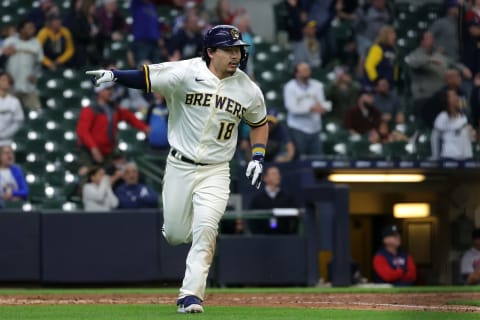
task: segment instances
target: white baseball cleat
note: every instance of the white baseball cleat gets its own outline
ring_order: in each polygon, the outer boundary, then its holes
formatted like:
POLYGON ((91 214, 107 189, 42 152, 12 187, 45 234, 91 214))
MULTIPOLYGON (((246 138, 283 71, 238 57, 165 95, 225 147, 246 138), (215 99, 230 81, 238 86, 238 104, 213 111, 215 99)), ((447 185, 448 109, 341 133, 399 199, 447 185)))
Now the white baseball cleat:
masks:
POLYGON ((203 313, 204 311, 201 300, 195 296, 187 296, 183 298, 182 298, 177 301, 178 310, 176 311, 179 313, 203 313))

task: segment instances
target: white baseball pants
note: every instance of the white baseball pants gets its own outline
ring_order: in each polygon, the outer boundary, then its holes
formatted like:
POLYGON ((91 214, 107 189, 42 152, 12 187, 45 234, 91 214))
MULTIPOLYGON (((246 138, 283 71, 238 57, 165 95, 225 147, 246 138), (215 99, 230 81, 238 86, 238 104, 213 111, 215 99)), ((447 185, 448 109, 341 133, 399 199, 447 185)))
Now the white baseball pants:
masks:
POLYGON ((192 242, 186 261, 186 270, 179 296, 180 299, 191 294, 203 300, 204 298, 207 278, 214 254, 219 222, 226 209, 229 196, 230 172, 228 163, 224 163, 204 166, 189 164, 169 155, 167 161, 164 179, 163 194, 164 235, 169 244, 174 245, 192 242))

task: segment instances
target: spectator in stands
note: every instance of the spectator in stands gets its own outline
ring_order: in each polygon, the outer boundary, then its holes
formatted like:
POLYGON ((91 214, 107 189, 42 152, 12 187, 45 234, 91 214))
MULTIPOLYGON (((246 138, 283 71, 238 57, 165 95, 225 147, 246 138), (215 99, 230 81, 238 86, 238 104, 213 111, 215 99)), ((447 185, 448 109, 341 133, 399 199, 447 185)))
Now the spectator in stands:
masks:
POLYGON ((392 122, 400 124, 400 123, 404 123, 404 114, 402 110, 400 99, 394 91, 390 90, 389 82, 384 78, 378 78, 375 84, 375 88, 374 103, 375 107, 381 112, 382 116, 382 120, 388 123, 392 122))
POLYGON ((75 52, 72 36, 69 30, 62 25, 62 21, 60 16, 56 14, 52 14, 47 17, 47 25, 39 31, 37 38, 43 48, 44 56, 42 63, 44 67, 54 71, 60 66, 70 64, 75 52))
POLYGON ((139 175, 137 165, 131 161, 125 166, 124 171, 123 180, 126 181, 115 189, 115 194, 119 200, 118 209, 135 209, 158 208, 158 194, 149 186, 139 182, 139 175))
POLYGON ((168 116, 169 112, 166 104, 165 99, 160 93, 156 92, 153 94, 154 98, 149 108, 146 118, 146 122, 151 129, 148 138, 149 143, 150 147, 168 152, 169 148, 168 135, 168 116))
POLYGON ((6 71, 10 74, 15 76, 13 88, 15 94, 21 101, 23 106, 39 110, 41 106, 36 87, 36 80, 43 57, 43 50, 35 35, 35 27, 32 21, 24 20, 18 26, 19 33, 5 40, 3 44, 3 53, 9 57, 6 64, 6 71))
POLYGON ((4 202, 26 200, 29 194, 28 186, 21 168, 17 165, 14 164, 15 159, 13 149, 9 146, 0 146, 0 197, 4 202))
POLYGON ((474 78, 473 87, 473 91, 472 91, 470 103, 471 107, 471 115, 473 127, 477 130, 476 139, 477 137, 477 142, 480 143, 480 73, 477 73, 475 77, 474 78))
POLYGON ((83 186, 82 195, 82 199, 84 210, 93 212, 102 211, 108 211, 117 208, 119 202, 112 190, 110 182, 109 176, 105 174, 105 170, 100 167, 92 167, 88 172, 87 176, 88 178, 87 183, 83 186))
POLYGON ((361 58, 365 57, 369 48, 371 47, 375 40, 375 39, 380 32, 381 28, 385 26, 391 22, 391 16, 386 5, 386 0, 372 0, 370 5, 364 6, 358 8, 356 14, 357 19, 355 27, 358 52, 361 58))
POLYGON ((435 119, 434 126, 431 136, 432 159, 436 159, 440 158, 444 159, 463 160, 471 159, 473 154, 471 142, 469 134, 469 127, 467 118, 464 114, 460 112, 458 95, 455 90, 448 89, 445 93, 443 106, 446 106, 446 110, 441 112, 435 119))
POLYGON ((131 0, 130 11, 133 19, 132 28, 132 33, 134 37, 132 48, 135 64, 136 65, 141 61, 147 60, 155 62, 160 62, 160 48, 164 47, 164 42, 161 36, 161 31, 156 5, 150 0, 131 0))
POLYGON ((58 8, 53 0, 39 0, 39 7, 34 7, 30 12, 27 19, 33 21, 35 25, 35 30, 39 30, 43 28, 46 24, 47 16, 52 13, 58 14, 59 12, 58 8))
POLYGON ((214 25, 226 24, 230 25, 234 23, 233 22, 236 16, 237 15, 245 12, 245 8, 239 8, 236 10, 232 10, 230 1, 228 0, 218 0, 215 9, 214 18, 213 16, 212 23, 214 25))
POLYGON ((395 88, 395 82, 397 78, 398 68, 396 60, 396 33, 393 27, 389 26, 382 26, 379 31, 378 36, 375 42, 370 48, 366 57, 364 66, 365 72, 364 80, 366 85, 373 86, 373 83, 380 77, 385 78, 388 80, 391 90, 395 88))
POLYGON ((326 95, 328 100, 332 101, 333 108, 332 109, 332 115, 337 119, 342 119, 345 113, 348 109, 356 104, 359 95, 361 91, 361 85, 357 81, 353 80, 351 75, 347 68, 343 67, 337 67, 334 71, 335 77, 327 89, 326 95))
POLYGON ((410 69, 411 77, 411 89, 415 107, 415 113, 423 118, 423 121, 427 124, 432 122, 423 117, 427 102, 444 84, 444 78, 445 74, 450 67, 455 67, 460 69, 465 77, 471 77, 470 71, 463 65, 455 62, 436 49, 433 35, 429 30, 422 34, 419 47, 405 57, 406 63, 410 69))
POLYGON ((106 174, 110 177, 110 183, 113 191, 119 186, 125 182, 123 178, 124 174, 124 169, 128 162, 126 155, 122 152, 116 149, 112 154, 110 164, 106 166, 105 170, 106 174))
POLYGON ((463 55, 462 60, 465 65, 470 69, 473 74, 480 72, 480 0, 473 0, 471 8, 466 12, 464 19, 465 26, 466 28, 465 33, 465 37, 463 43, 463 55))
POLYGON ((267 147, 267 151, 265 157, 265 162, 289 162, 293 160, 295 156, 295 146, 290 136, 287 128, 283 123, 279 121, 278 116, 278 112, 276 109, 270 108, 267 114, 267 120, 269 128, 269 141, 267 147))
POLYGON ((113 82, 95 87, 96 99, 90 106, 82 109, 79 116, 77 127, 77 133, 79 145, 85 153, 83 161, 85 165, 109 163, 112 153, 116 147, 117 128, 118 122, 125 121, 137 129, 148 133, 150 129, 146 124, 136 118, 133 113, 114 104, 112 100, 113 86, 113 82))
POLYGON ((462 256, 460 269, 461 275, 467 285, 480 285, 480 228, 476 228, 472 233, 472 247, 467 251, 462 256))
POLYGON ((401 243, 401 237, 397 227, 394 225, 385 228, 382 232, 382 247, 375 255, 373 259, 373 266, 375 274, 375 282, 380 283, 389 283, 396 286, 406 286, 414 284, 417 277, 415 264, 412 257, 406 252, 400 249, 401 243))
MULTIPOLYGON (((128 26, 126 22, 125 18, 122 14, 118 9, 118 5, 117 0, 104 0, 103 5, 98 8, 96 14, 96 20, 98 24, 100 43, 107 41, 122 41, 126 37, 128 30, 128 26)), ((99 49, 100 53, 104 50, 99 49)))
POLYGON ((358 0, 335 0, 335 16, 331 24, 332 26, 330 32, 334 39, 335 47, 333 52, 335 60, 340 61, 340 63, 347 66, 350 70, 354 70, 359 65, 359 58, 355 36, 355 31, 354 24, 357 17, 354 13, 357 9, 358 4, 358 0))
MULTIPOLYGON (((240 14, 236 16, 233 23, 240 31, 242 35, 242 40, 248 44, 247 50, 250 57, 255 57, 255 46, 254 42, 251 28, 250 23, 250 19, 249 15, 245 12, 240 14)), ((246 72, 250 77, 254 78, 254 65, 253 63, 254 59, 248 59, 246 68, 246 72)))
POLYGON ((427 101, 426 107, 422 115, 424 120, 429 126, 429 127, 433 127, 433 123, 435 119, 440 112, 444 110, 445 101, 444 98, 447 90, 454 90, 457 94, 459 101, 458 107, 460 112, 468 116, 470 116, 471 111, 467 94, 464 90, 462 86, 462 77, 459 69, 451 68, 446 71, 444 78, 445 86, 435 93, 432 98, 427 101))
POLYGON ((15 133, 22 127, 24 119, 24 114, 19 99, 9 94, 13 81, 12 77, 8 73, 0 72, 0 146, 11 145, 15 133))
MULTIPOLYGON (((265 184, 264 189, 253 198, 249 209, 256 210, 263 210, 277 208, 296 208, 297 206, 293 197, 281 189, 281 174, 279 168, 275 166, 271 166, 266 168, 263 180, 265 184)), ((298 228, 298 217, 283 217, 281 218, 259 219, 252 219, 248 221, 249 230, 255 234, 287 234, 296 233, 298 228)))
POLYGON ((284 87, 284 99, 286 108, 288 111, 287 124, 291 132, 298 156, 311 155, 318 155, 322 154, 322 146, 319 134, 321 130, 321 115, 331 110, 332 106, 330 101, 326 100, 324 93, 324 87, 322 83, 316 80, 311 78, 311 69, 308 64, 303 62, 296 65, 294 73, 295 78, 288 81, 284 87))
POLYGON ((357 100, 357 104, 346 112, 344 116, 344 125, 351 135, 367 135, 372 142, 378 141, 378 135, 377 130, 381 122, 381 114, 374 104, 374 96, 370 90, 364 90, 359 96, 357 100))
POLYGON ((379 125, 377 130, 377 134, 373 134, 371 137, 371 142, 376 143, 387 143, 401 141, 408 141, 408 137, 404 135, 404 134, 397 130, 392 128, 391 122, 382 120, 379 125))
POLYGON ((203 29, 207 27, 207 22, 203 19, 201 9, 198 4, 194 1, 188 1, 180 0, 183 4, 183 14, 176 16, 172 24, 172 32, 173 34, 177 33, 180 29, 184 27, 187 16, 191 14, 197 16, 199 25, 203 34, 203 29))
POLYGON ((300 0, 284 0, 285 5, 287 13, 285 24, 286 30, 288 34, 288 39, 294 51, 296 45, 300 44, 303 38, 303 27, 307 21, 308 16, 306 12, 302 10, 302 8, 300 5, 300 0))
POLYGON ((434 21, 430 28, 433 35, 439 51, 443 53, 454 61, 459 61, 460 57, 459 50, 459 40, 460 36, 459 31, 459 23, 458 19, 459 15, 459 9, 458 0, 447 0, 445 4, 447 12, 445 16, 434 21))
POLYGON ((173 35, 170 41, 170 61, 177 61, 183 59, 189 59, 195 57, 201 56, 203 45, 203 36, 200 30, 199 21, 198 16, 191 12, 186 18, 184 26, 180 28, 178 32, 173 35))
POLYGON ((303 38, 301 42, 295 45, 293 49, 293 64, 296 65, 302 62, 305 62, 309 64, 311 68, 317 68, 321 66, 322 62, 321 51, 322 53, 320 42, 316 37, 317 23, 315 20, 309 20, 303 28, 303 38))
POLYGON ((99 65, 102 61, 102 53, 99 49, 99 44, 101 42, 98 23, 96 20, 96 9, 95 0, 77 0, 75 3, 76 7, 72 9, 71 16, 67 25, 72 35, 75 49, 74 64, 77 67, 82 67, 88 65, 99 65))
POLYGON ((0 69, 4 70, 8 55, 10 55, 12 51, 12 49, 8 48, 2 49, 4 41, 8 38, 16 35, 17 31, 15 26, 11 25, 7 25, 0 28, 0 69))

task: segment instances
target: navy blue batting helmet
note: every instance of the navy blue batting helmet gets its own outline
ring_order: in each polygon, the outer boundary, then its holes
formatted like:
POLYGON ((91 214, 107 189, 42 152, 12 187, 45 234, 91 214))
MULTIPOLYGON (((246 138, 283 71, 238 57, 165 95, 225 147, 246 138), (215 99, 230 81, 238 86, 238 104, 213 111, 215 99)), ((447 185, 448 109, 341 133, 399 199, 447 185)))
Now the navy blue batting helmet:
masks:
POLYGON ((209 64, 210 59, 208 58, 207 48, 217 48, 238 46, 241 47, 241 51, 242 57, 240 63, 240 68, 243 69, 246 65, 248 57, 248 54, 244 47, 250 45, 243 41, 241 32, 235 26, 229 25, 217 25, 208 30, 204 37, 204 44, 203 59, 209 64))

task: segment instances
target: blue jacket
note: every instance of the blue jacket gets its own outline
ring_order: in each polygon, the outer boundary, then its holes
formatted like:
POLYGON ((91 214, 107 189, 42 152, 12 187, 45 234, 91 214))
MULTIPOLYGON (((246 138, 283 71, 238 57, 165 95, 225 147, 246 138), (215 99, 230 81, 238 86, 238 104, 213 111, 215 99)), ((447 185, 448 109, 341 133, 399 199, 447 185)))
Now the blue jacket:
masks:
POLYGON ((151 147, 156 148, 169 148, 168 135, 168 107, 164 104, 155 104, 150 107, 147 117, 147 121, 151 129, 151 130, 148 136, 148 140, 151 147))
POLYGON ((28 199, 29 191, 28 186, 21 168, 19 166, 15 165, 11 165, 10 168, 11 173, 17 183, 18 189, 12 191, 13 196, 18 197, 24 200, 28 199))
POLYGON ((132 0, 130 10, 133 18, 132 31, 133 36, 136 41, 143 40, 152 41, 156 41, 160 39, 160 24, 158 21, 157 7, 153 3, 142 0, 132 0))
POLYGON ((133 208, 137 209, 146 208, 158 208, 158 194, 150 187, 144 184, 139 183, 135 185, 131 185, 124 183, 115 189, 115 194, 119 201, 118 209, 122 209, 133 208))

